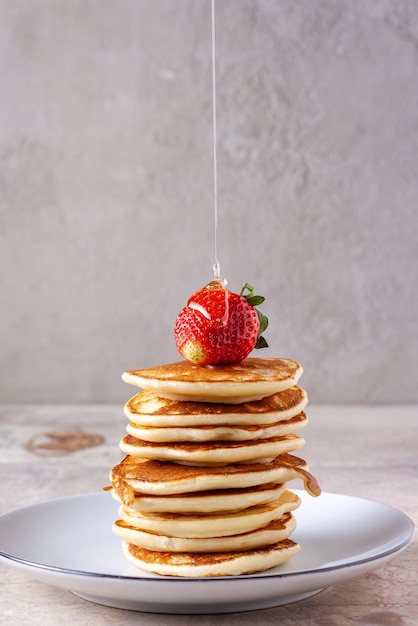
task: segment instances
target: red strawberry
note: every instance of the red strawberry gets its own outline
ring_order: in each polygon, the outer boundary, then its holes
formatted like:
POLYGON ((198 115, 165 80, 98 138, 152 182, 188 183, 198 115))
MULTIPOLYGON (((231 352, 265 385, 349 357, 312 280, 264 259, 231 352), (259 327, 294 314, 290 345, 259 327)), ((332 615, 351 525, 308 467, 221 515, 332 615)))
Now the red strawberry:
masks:
POLYGON ((188 300, 187 304, 178 315, 174 327, 174 335, 177 348, 180 354, 193 363, 203 365, 221 363, 236 363, 244 360, 254 348, 266 347, 267 343, 261 334, 267 327, 268 319, 253 306, 264 302, 264 297, 254 295, 254 288, 246 283, 240 294, 233 293, 227 289, 226 284, 222 279, 216 279, 191 296, 188 300), (250 292, 244 296, 245 291, 250 292))

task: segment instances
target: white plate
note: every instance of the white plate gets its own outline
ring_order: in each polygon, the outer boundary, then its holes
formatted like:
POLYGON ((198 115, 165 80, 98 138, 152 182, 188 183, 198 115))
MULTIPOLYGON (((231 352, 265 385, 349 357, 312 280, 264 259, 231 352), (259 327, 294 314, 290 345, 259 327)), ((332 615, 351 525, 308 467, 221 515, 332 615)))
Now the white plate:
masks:
POLYGON ((0 516, 0 556, 10 564, 26 571, 31 577, 68 590, 89 601, 118 608, 159 613, 194 614, 213 614, 269 608, 309 597, 325 587, 373 569, 406 547, 414 537, 414 525, 408 517, 396 509, 363 499, 327 493, 315 499, 300 490, 294 490, 303 500, 296 514, 298 526, 292 537, 301 544, 301 552, 287 563, 261 574, 234 577, 190 578, 161 577, 144 572, 127 562, 121 552, 120 540, 113 535, 111 527, 117 516, 117 506, 109 493, 94 493, 52 500, 11 511, 0 516))

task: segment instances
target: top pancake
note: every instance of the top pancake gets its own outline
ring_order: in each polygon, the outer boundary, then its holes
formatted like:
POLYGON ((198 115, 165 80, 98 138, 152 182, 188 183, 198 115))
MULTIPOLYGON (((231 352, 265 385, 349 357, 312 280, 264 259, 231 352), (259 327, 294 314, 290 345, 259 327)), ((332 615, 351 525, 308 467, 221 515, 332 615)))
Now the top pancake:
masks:
POLYGON ((238 404, 261 399, 294 386, 298 381, 303 372, 303 367, 291 359, 273 358, 249 358, 237 364, 203 366, 195 365, 186 360, 143 369, 125 371, 122 376, 123 381, 139 387, 147 391, 153 391, 157 396, 171 400, 238 404))

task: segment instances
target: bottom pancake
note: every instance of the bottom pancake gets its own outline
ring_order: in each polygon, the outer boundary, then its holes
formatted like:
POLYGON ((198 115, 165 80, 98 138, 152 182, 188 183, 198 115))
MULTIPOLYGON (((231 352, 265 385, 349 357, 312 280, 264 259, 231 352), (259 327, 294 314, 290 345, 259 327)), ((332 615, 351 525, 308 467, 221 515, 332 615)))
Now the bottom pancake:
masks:
POLYGON ((252 574, 270 569, 287 561, 299 552, 300 546, 289 538, 271 545, 259 549, 238 552, 202 553, 185 552, 177 553, 153 551, 138 547, 125 541, 122 542, 122 547, 125 557, 132 563, 144 570, 166 576, 193 577, 228 576, 236 576, 246 574, 252 574))

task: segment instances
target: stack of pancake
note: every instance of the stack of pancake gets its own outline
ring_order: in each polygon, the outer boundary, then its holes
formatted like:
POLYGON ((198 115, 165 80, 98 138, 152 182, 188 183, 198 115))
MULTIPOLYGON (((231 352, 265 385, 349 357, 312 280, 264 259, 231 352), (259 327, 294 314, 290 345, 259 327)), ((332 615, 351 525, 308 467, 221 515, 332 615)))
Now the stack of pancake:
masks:
POLYGON ((249 358, 240 363, 229 365, 199 366, 183 361, 145 369, 124 371, 123 380, 144 390, 127 401, 125 413, 129 420, 127 434, 119 444, 126 457, 110 471, 113 497, 120 502, 119 519, 113 525, 113 532, 122 539, 122 547, 127 559, 143 569, 157 574, 192 577, 248 574, 266 570, 286 561, 301 549, 290 537, 297 524, 292 513, 300 504, 300 498, 287 488, 287 482, 298 478, 303 480, 306 490, 314 496, 319 495, 320 489, 306 462, 292 454, 305 443, 296 433, 306 425, 308 419, 303 411, 307 403, 307 394, 297 384, 303 370, 299 364, 288 359, 249 358))

